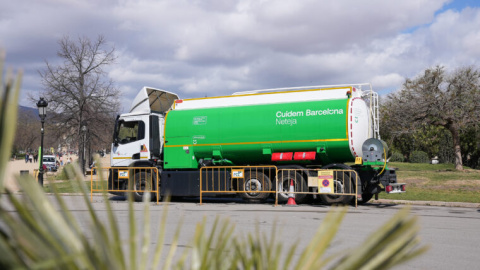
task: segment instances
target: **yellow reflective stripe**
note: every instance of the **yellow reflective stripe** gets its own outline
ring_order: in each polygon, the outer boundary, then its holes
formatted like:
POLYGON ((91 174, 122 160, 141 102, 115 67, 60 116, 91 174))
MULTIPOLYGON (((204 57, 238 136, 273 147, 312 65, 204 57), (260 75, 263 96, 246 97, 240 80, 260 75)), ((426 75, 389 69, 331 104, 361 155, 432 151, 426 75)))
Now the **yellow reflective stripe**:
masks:
POLYGON ((216 146, 221 145, 219 146, 226 145, 246 145, 257 144, 278 143, 294 143, 315 142, 327 142, 344 141, 348 141, 348 137, 344 139, 330 139, 310 140, 302 140, 282 141, 277 141, 257 142, 249 142, 229 143, 221 143, 203 144, 199 144, 191 145, 193 144, 183 145, 165 145, 165 147, 181 147, 186 146, 190 147, 195 146, 216 146))

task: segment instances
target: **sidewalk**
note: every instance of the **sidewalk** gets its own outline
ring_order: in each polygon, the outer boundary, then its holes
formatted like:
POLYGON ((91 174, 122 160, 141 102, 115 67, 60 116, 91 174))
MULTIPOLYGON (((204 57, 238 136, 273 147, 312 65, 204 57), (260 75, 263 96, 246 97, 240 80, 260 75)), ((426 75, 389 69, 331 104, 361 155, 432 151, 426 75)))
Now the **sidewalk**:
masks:
MULTIPOLYGON (((39 168, 39 162, 35 163, 25 163, 25 160, 19 160, 9 161, 7 165, 5 177, 4 182, 4 186, 14 192, 17 192, 19 189, 16 183, 15 176, 20 175, 20 171, 28 171, 30 176, 34 176, 34 170, 39 168)), ((77 156, 73 155, 67 155, 63 157, 64 161, 71 157, 73 161, 77 160, 77 156)), ((61 167, 58 169, 60 170, 63 168, 61 167)))

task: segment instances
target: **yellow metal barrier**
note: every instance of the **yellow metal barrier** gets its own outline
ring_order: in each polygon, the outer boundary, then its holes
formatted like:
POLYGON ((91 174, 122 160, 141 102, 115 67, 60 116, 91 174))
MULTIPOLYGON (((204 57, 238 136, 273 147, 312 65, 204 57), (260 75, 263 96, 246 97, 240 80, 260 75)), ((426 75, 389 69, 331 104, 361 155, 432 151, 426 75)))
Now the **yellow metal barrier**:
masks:
POLYGON ((242 198, 249 201, 261 201, 266 199, 271 194, 275 193, 276 188, 272 188, 277 171, 276 166, 213 166, 209 167, 202 167, 200 170, 200 206, 202 203, 202 198, 204 193, 227 194, 234 194, 239 193, 242 198))
POLYGON ((108 167, 100 168, 94 167, 91 171, 91 199, 93 202, 93 192, 101 192, 122 193, 129 192, 133 193, 133 196, 136 201, 141 201, 144 192, 149 191, 154 195, 158 205, 160 196, 159 184, 160 178, 158 169, 155 167, 108 167))
POLYGON ((353 170, 345 170, 333 169, 329 170, 317 169, 279 169, 277 174, 276 183, 277 188, 276 193, 275 205, 277 205, 279 195, 283 197, 282 199, 286 201, 289 196, 295 196, 296 198, 308 195, 308 194, 315 195, 325 196, 325 198, 333 203, 342 203, 348 199, 348 198, 344 200, 341 196, 354 196, 355 200, 355 207, 357 207, 357 186, 359 178, 357 172, 353 170), (293 191, 291 191, 290 186, 293 186, 293 191))

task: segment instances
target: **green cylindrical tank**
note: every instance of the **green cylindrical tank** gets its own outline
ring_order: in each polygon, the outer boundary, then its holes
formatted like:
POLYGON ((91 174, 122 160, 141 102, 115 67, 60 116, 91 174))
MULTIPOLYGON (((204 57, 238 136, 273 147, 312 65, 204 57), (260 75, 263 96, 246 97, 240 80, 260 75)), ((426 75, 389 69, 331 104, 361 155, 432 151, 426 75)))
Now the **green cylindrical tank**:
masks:
POLYGON ((360 145, 367 139, 370 126, 368 108, 363 100, 359 98, 345 98, 341 99, 253 105, 191 109, 183 110, 173 110, 168 113, 165 120, 164 165, 165 169, 194 169, 199 167, 198 160, 210 160, 230 162, 236 165, 248 165, 298 163, 307 162, 315 164, 327 164, 335 162, 345 162, 354 161, 355 156, 361 156, 361 149, 355 149, 355 145, 360 145), (315 152, 315 160, 305 161, 299 161, 293 160, 276 162, 272 161, 272 155, 276 153, 295 153, 298 152, 315 152), (353 138, 360 141, 355 143, 353 138))

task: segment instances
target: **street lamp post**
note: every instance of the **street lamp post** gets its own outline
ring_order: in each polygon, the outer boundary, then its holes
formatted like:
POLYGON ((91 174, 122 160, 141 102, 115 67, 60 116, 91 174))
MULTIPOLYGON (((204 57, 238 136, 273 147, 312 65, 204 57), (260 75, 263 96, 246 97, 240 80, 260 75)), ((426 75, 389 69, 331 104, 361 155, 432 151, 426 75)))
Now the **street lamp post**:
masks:
POLYGON ((39 112, 39 116, 41 120, 41 150, 39 159, 40 159, 38 179, 39 184, 43 187, 43 172, 44 174, 43 165, 43 155, 44 151, 43 147, 44 133, 44 120, 45 120, 48 103, 44 100, 43 96, 37 103, 37 105, 39 112))
POLYGON ((86 154, 85 147, 86 140, 87 126, 85 125, 83 125, 81 129, 83 133, 83 144, 82 167, 82 171, 85 176, 86 168, 86 167, 85 160, 86 160, 85 155, 86 154))

